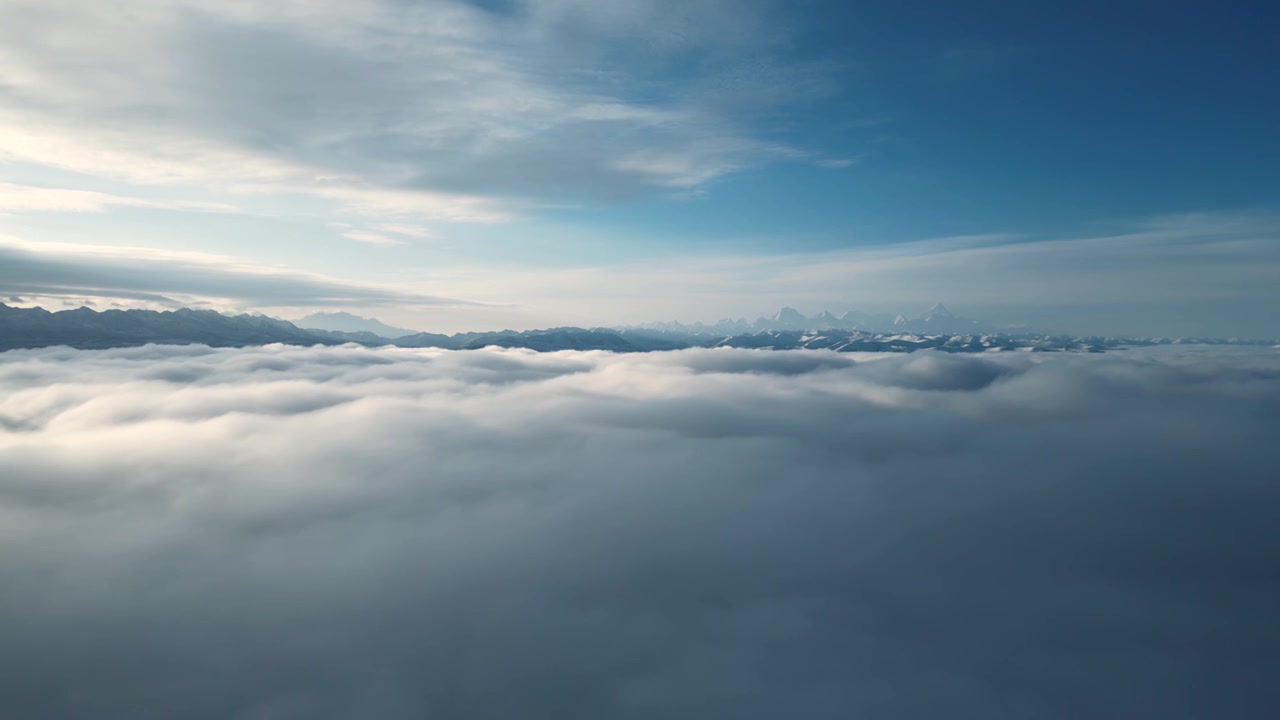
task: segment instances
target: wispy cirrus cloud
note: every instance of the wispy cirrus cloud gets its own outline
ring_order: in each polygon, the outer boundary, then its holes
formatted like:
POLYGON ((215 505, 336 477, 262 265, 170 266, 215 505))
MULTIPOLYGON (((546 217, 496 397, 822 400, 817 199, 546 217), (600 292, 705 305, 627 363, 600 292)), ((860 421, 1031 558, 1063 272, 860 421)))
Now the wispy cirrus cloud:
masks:
POLYGON ((421 226, 400 224, 384 224, 386 223, 373 226, 377 231, 420 240, 427 240, 436 236, 430 229, 421 226))
POLYGON ((757 75, 754 92, 765 86, 795 86, 796 75, 823 76, 822 68, 791 65, 771 55, 771 39, 786 35, 783 26, 769 23, 768 5, 728 12, 720 1, 681 5, 634 0, 599 10, 580 3, 517 3, 502 13, 455 0, 271 3, 140 0, 122 17, 93 2, 13 0, 0 9, 0 157, 139 184, 188 183, 222 191, 309 195, 328 199, 341 211, 459 222, 504 222, 544 203, 580 202, 696 186, 745 167, 800 156, 761 136, 740 110, 679 93, 689 72, 672 73, 665 63, 694 53, 716 59, 697 77, 730 72, 747 41, 758 47, 751 61, 758 69, 774 63, 787 78, 757 75), (636 97, 636 89, 660 80, 678 92, 636 97), (645 45, 647 63, 632 62, 645 45), (609 73, 626 73, 627 83, 616 82, 609 73))
POLYGON ((359 242, 372 245, 391 246, 402 245, 406 244, 406 241, 380 233, 361 230, 347 230, 340 233, 342 237, 359 242))
POLYGON ((240 211, 236 206, 226 203, 199 201, 167 201, 141 198, 94 191, 25 185, 5 182, 0 182, 0 214, 13 213, 46 212, 97 213, 115 207, 126 207, 220 213, 234 213, 240 211))

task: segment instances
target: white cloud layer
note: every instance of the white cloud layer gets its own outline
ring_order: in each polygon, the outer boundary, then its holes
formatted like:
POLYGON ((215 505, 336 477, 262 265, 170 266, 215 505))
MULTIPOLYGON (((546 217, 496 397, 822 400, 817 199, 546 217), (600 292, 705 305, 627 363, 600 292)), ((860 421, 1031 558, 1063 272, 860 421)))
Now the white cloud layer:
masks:
POLYGON ((93 352, 52 349, 0 353, 0 694, 6 717, 103 718, 443 718, 1258 717, 1280 702, 1276 577, 1280 398, 1280 352, 1194 349, 1098 356, 869 356, 717 350, 646 354, 418 351, 385 349, 147 347, 93 352))

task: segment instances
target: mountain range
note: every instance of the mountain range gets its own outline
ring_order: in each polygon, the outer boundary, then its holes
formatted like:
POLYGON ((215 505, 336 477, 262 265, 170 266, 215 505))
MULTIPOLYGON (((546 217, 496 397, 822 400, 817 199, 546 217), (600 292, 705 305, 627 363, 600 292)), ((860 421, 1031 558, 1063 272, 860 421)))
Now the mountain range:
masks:
MULTIPOLYGON (((568 327, 523 331, 470 332, 451 335, 418 332, 391 339, 368 331, 347 332, 297 327, 294 323, 261 315, 226 315, 210 310, 110 310, 99 312, 87 307, 54 312, 38 308, 17 308, 0 303, 0 350, 62 346, 90 349, 158 344, 202 344, 217 347, 236 347, 278 343, 298 345, 335 345, 351 343, 374 347, 388 345, 411 348, 475 349, 491 346, 549 351, 564 350, 604 350, 618 352, 638 352, 701 347, 725 347, 775 349, 829 349, 838 351, 901 352, 928 349, 950 352, 981 352, 999 350, 1048 351, 1100 351, 1127 346, 1179 342, 1214 343, 1239 341, 1108 338, 1001 332, 954 331, 950 328, 981 328, 981 324, 952 315, 939 305, 915 319, 893 322, 898 331, 882 332, 856 328, 794 329, 798 326, 821 324, 823 315, 808 318, 789 308, 739 328, 733 320, 711 326, 671 324, 625 328, 584 328, 568 327), (924 326, 939 331, 922 333, 911 329, 924 326)), ((847 323, 862 321, 847 313, 834 320, 847 323)))
POLYGON ((919 315, 908 317, 902 314, 876 313, 849 311, 838 315, 825 310, 809 317, 790 307, 785 307, 770 317, 760 317, 753 321, 725 319, 713 324, 669 322, 642 324, 635 328, 687 333, 693 335, 730 335, 768 331, 849 330, 878 333, 995 333, 1007 330, 975 320, 955 315, 939 302, 919 315))
POLYGON ((373 318, 366 318, 340 311, 330 313, 318 312, 293 321, 294 325, 305 330, 318 330, 334 332, 368 332, 380 337, 393 339, 415 334, 419 331, 393 327, 373 318))

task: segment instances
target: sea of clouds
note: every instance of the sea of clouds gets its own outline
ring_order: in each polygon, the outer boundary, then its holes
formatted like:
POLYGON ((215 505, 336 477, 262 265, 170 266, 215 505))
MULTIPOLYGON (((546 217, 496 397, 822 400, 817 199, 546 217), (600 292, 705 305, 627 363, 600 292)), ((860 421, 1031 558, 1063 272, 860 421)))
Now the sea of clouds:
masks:
POLYGON ((1280 363, 1280 349, 1173 348, 1094 355, 842 355, 818 351, 694 350, 652 354, 271 347, 244 349, 154 346, 103 351, 45 350, 0 352, 0 714, 7 718, 903 718, 1260 717, 1280 705, 1280 363))

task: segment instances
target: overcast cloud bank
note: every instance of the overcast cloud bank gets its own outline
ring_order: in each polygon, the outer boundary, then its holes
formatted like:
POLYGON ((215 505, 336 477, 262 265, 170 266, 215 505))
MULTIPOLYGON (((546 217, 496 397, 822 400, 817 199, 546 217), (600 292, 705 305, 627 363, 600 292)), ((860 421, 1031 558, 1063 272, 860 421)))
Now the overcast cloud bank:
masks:
POLYGON ((1276 426, 1280 425, 1280 350, 1170 347, 1115 355, 873 356, 811 351, 694 350, 655 354, 268 347, 235 350, 150 346, 90 352, 58 348, 0 353, 0 696, 5 717, 256 718, 1257 717, 1280 702, 1280 594, 1276 426))

